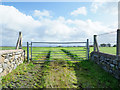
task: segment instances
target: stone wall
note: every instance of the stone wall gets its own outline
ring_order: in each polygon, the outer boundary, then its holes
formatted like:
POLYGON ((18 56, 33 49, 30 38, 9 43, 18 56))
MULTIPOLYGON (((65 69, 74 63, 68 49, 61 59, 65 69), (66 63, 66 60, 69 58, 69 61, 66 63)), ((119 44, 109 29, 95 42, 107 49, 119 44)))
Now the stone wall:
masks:
POLYGON ((17 69, 16 68, 19 64, 23 63, 25 54, 24 50, 20 49, 18 50, 0 50, 0 77, 6 75, 12 71, 13 69, 17 69))
POLYGON ((119 57, 115 55, 108 54, 99 52, 92 52, 91 55, 91 60, 98 64, 106 71, 112 74, 113 74, 113 75, 115 78, 120 79, 120 55, 119 57))

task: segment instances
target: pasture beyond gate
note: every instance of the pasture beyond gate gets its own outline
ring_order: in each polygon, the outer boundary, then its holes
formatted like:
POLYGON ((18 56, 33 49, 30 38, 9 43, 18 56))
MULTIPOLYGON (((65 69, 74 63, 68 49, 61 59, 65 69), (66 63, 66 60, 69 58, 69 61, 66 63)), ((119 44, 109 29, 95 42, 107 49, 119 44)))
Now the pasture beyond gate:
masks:
POLYGON ((33 42, 29 43, 31 44, 27 43, 27 58, 29 61, 29 49, 31 53, 30 52, 31 57, 31 61, 37 62, 40 61, 40 62, 43 61, 54 61, 58 60, 73 61, 78 61, 85 60, 89 59, 89 41, 88 38, 86 42, 33 42))

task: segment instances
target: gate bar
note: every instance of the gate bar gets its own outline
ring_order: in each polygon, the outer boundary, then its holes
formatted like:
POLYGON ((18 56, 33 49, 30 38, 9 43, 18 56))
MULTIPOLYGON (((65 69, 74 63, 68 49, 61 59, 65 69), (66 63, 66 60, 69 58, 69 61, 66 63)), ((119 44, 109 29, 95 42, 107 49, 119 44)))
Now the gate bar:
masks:
POLYGON ((32 41, 31 43, 31 62, 32 60, 32 41))
POLYGON ((27 42, 27 60, 29 63, 29 42, 27 42))
POLYGON ((87 39, 87 58, 89 61, 89 39, 87 39))
POLYGON ((55 44, 66 44, 79 43, 87 43, 85 42, 31 42, 34 43, 42 43, 55 44))
MULTIPOLYGON (((49 50, 33 50, 33 52, 44 52, 49 50)), ((84 50, 85 49, 81 50, 66 50, 69 51, 86 51, 86 49, 84 50)), ((59 50, 52 50, 52 52, 57 52, 59 50)), ((61 52, 62 52, 62 51, 61 50, 61 52)))
MULTIPOLYGON (((43 61, 43 62, 48 61, 50 62, 55 61, 60 61, 62 60, 32 60, 35 62, 40 62, 38 61, 42 62, 43 61)), ((85 61, 83 60, 64 60, 67 61, 85 61)))

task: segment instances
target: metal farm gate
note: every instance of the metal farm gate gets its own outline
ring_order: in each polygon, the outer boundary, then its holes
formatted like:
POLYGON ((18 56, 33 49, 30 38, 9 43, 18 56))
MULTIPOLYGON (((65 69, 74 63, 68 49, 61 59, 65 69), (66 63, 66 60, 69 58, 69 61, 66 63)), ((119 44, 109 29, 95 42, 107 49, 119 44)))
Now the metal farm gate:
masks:
POLYGON ((88 38, 86 42, 31 42, 30 45, 27 41, 27 58, 29 62, 29 52, 30 54, 31 61, 37 62, 40 61, 40 62, 43 61, 53 61, 60 60, 71 61, 75 61, 88 60, 89 58, 89 42, 88 38))

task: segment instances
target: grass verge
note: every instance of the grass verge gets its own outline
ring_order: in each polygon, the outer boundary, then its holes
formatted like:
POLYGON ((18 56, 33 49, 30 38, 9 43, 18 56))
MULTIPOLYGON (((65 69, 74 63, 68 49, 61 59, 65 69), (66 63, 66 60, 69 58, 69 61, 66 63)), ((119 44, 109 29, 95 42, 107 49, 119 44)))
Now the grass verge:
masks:
POLYGON ((120 81, 119 81, 113 77, 113 76, 106 72, 93 62, 89 61, 84 61, 73 63, 70 61, 63 61, 57 60, 59 61, 51 62, 46 62, 41 65, 42 64, 34 64, 30 63, 28 64, 26 63, 22 64, 19 66, 17 68, 7 75, 3 77, 2 78, 2 87, 5 88, 120 88, 120 81))

